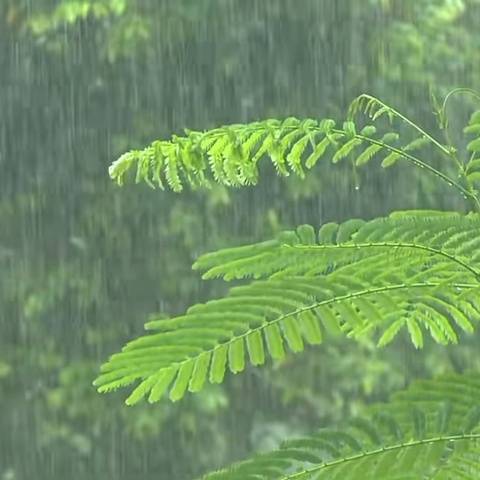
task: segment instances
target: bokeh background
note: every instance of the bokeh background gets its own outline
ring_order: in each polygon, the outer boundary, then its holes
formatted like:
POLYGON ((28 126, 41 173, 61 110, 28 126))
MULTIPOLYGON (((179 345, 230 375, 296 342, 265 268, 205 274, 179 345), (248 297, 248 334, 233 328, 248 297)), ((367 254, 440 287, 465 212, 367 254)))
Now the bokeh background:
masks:
MULTIPOLYGON (((456 86, 480 89, 480 0, 0 0, 0 480, 184 480, 266 448, 273 448, 284 439, 336 421, 370 403, 387 400, 390 394, 417 378, 479 366, 479 335, 463 338, 461 346, 441 347, 429 343, 418 353, 402 336, 386 349, 377 351, 373 343, 335 340, 280 362, 226 377, 225 382, 173 404, 166 400, 153 405, 124 406, 127 390, 100 396, 92 386, 101 363, 128 341, 143 333, 143 323, 152 316, 181 314, 189 305, 224 293, 222 282, 202 281, 190 266, 202 252, 269 238, 281 230, 307 223, 314 225, 356 217, 368 219, 402 208, 466 209, 465 202, 422 173, 400 165, 384 171, 376 162, 361 171, 361 188, 356 191, 349 167, 320 162, 304 180, 278 178, 266 161, 259 186, 230 190, 218 186, 208 191, 160 192, 143 185, 115 186, 108 177, 108 165, 124 152, 189 129, 206 129, 226 124, 289 116, 344 119, 350 101, 361 92, 374 94, 434 132, 436 123, 429 97, 430 86, 440 98, 456 86)), ((452 137, 462 146, 461 127, 474 105, 468 97, 451 102, 452 137)))

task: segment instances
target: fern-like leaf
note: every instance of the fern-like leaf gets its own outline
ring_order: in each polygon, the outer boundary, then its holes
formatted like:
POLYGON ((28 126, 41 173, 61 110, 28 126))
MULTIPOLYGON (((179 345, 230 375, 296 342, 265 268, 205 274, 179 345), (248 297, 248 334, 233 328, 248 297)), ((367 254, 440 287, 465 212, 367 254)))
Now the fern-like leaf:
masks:
POLYGON ((423 346, 425 333, 441 344, 456 343, 458 330, 472 332, 480 318, 478 295, 480 291, 480 216, 437 212, 398 212, 388 217, 365 222, 358 219, 348 221, 341 225, 327 223, 316 236, 312 226, 300 226, 296 232, 287 232, 274 241, 207 254, 197 262, 196 267, 207 268, 206 278, 221 276, 227 279, 254 277, 260 279, 248 285, 233 287, 225 298, 193 306, 182 317, 150 321, 145 327, 153 333, 133 341, 106 363, 96 384, 102 392, 132 383, 132 379, 142 380, 126 402, 134 403, 147 394, 150 401, 156 401, 169 387, 171 400, 180 400, 187 390, 194 392, 203 388, 207 375, 213 382, 221 382, 227 369, 234 373, 244 371, 247 359, 254 365, 262 365, 267 358, 282 359, 287 350, 301 352, 307 343, 314 345, 322 342, 325 334, 342 332, 356 339, 376 332, 380 346, 387 344, 402 330, 408 332, 414 345, 419 348, 423 346))
MULTIPOLYGON (((303 178, 305 174, 305 168, 310 169, 322 158, 330 146, 332 151, 332 162, 336 163, 348 156, 353 158, 354 167, 367 163, 375 156, 383 156, 382 167, 389 167, 399 159, 403 158, 456 186, 459 191, 470 198, 473 194, 455 181, 418 158, 413 154, 424 146, 432 146, 440 150, 441 155, 451 155, 451 151, 422 129, 395 110, 370 95, 362 95, 353 101, 350 107, 348 119, 340 129, 331 118, 322 120, 289 118, 282 121, 271 119, 243 125, 229 125, 203 132, 186 130, 184 136, 173 135, 169 141, 155 141, 143 150, 133 150, 124 154, 112 164, 109 170, 111 178, 122 184, 128 171, 136 166, 136 182, 144 181, 152 187, 158 186, 163 189, 167 185, 176 192, 181 192, 185 183, 194 188, 210 186, 212 181, 228 186, 252 185, 258 182, 258 165, 262 158, 269 157, 278 174, 287 176, 293 173, 303 178), (407 141, 401 140, 396 132, 378 133, 375 125, 366 125, 358 134, 354 116, 360 112, 367 113, 374 123, 385 114, 392 120, 398 118, 412 128, 414 136, 407 141)), ((470 133, 475 131, 477 119, 474 115, 465 132, 470 133)), ((478 140, 473 140, 467 147, 476 153, 478 140)))
POLYGON ((249 460, 235 464, 230 467, 205 475, 202 480, 240 480, 261 478, 265 480, 346 480, 355 479, 370 480, 417 479, 424 478, 452 480, 461 478, 467 480, 480 478, 480 420, 478 399, 480 394, 480 373, 468 373, 464 375, 447 375, 434 380, 418 382, 405 391, 395 394, 388 404, 375 405, 366 409, 364 417, 351 419, 339 428, 323 428, 307 436, 286 441, 275 451, 259 454, 249 460))

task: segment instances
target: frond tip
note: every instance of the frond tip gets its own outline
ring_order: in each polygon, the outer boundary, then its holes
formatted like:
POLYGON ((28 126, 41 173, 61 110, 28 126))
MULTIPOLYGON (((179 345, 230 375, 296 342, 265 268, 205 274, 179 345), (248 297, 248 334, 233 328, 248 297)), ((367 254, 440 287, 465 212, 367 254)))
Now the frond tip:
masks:
POLYGON ((291 171, 303 177, 301 157, 308 148, 313 149, 307 160, 308 169, 312 167, 337 134, 318 143, 315 138, 322 134, 327 134, 334 124, 330 121, 319 123, 314 120, 299 120, 295 118, 289 118, 283 121, 269 120, 243 125, 230 125, 204 132, 186 130, 185 137, 174 136, 168 141, 156 141, 143 150, 133 150, 123 155, 110 166, 109 175, 121 185, 126 173, 135 163, 137 167, 137 181, 144 180, 152 186, 157 185, 164 189, 165 182, 175 191, 182 191, 184 181, 193 187, 208 186, 212 180, 225 185, 234 186, 253 184, 258 182, 258 162, 263 155, 269 156, 279 173, 287 176, 291 171))
POLYGON ((400 331, 407 331, 415 347, 422 348, 426 332, 439 344, 456 343, 458 329, 471 333, 480 319, 478 296, 480 289, 480 216, 476 214, 463 215, 446 212, 397 212, 388 217, 367 222, 357 219, 340 224, 325 224, 316 235, 311 226, 300 226, 296 232, 286 232, 273 241, 209 254, 199 259, 196 266, 207 269, 205 277, 221 276, 231 279, 253 276, 259 279, 248 285, 233 287, 227 297, 192 306, 182 317, 150 321, 145 327, 153 333, 131 342, 102 367, 102 373, 95 383, 103 392, 141 380, 127 401, 131 405, 145 396, 154 403, 169 389, 171 401, 179 400, 188 391, 195 392, 202 389, 207 378, 214 383, 222 382, 227 369, 234 373, 243 371, 248 357, 252 365, 263 365, 267 358, 282 359, 288 349, 293 352, 303 351, 306 344, 319 345, 326 334, 345 334, 354 338, 377 333, 379 346, 387 345, 400 331))

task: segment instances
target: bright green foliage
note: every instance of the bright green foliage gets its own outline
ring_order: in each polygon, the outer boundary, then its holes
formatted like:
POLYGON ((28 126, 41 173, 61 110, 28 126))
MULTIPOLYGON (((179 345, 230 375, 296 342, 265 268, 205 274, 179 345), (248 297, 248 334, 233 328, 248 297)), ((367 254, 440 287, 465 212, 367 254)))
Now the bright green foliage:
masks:
POLYGON ((400 480, 428 478, 434 480, 474 479, 480 477, 480 411, 478 401, 480 390, 480 376, 478 373, 444 376, 433 381, 419 382, 407 390, 394 395, 390 403, 369 408, 363 417, 350 419, 340 428, 322 428, 307 436, 284 442, 278 450, 260 454, 249 460, 204 476, 203 480, 285 480, 290 479, 313 480, 358 480, 400 480))
MULTIPOLYGON (((203 133, 187 132, 187 137, 155 142, 144 150, 127 153, 113 164, 109 174, 121 184, 133 163, 137 166, 137 180, 162 186, 166 183, 176 192, 186 183, 194 187, 208 186, 211 181, 232 186, 257 183, 258 161, 268 155, 280 174, 304 176, 304 169, 312 168, 330 146, 333 164, 349 156, 354 171, 378 154, 383 154, 383 168, 403 159, 425 169, 459 191, 468 200, 476 212, 402 211, 369 221, 354 218, 341 224, 327 223, 317 232, 309 224, 279 235, 275 240, 206 254, 193 267, 206 270, 204 278, 222 277, 227 281, 253 278, 252 283, 233 287, 226 297, 190 307, 182 317, 149 321, 145 327, 153 333, 132 341, 102 367, 102 373, 95 383, 101 392, 140 381, 126 402, 133 405, 145 397, 156 403, 168 390, 171 401, 179 400, 187 393, 202 390, 208 378, 211 383, 222 383, 227 370, 235 374, 244 370, 248 359, 253 366, 284 358, 287 350, 301 353, 307 344, 320 345, 328 335, 343 334, 355 339, 374 335, 380 348, 404 332, 416 348, 423 347, 426 333, 438 344, 457 343, 459 331, 474 332, 480 317, 480 205, 475 184, 479 177, 478 139, 469 140, 466 149, 471 158, 463 160, 448 140, 446 146, 391 107, 366 94, 351 103, 348 119, 339 130, 332 120, 276 120, 226 127, 203 133), (385 115, 391 122, 397 118, 412 129, 414 136, 403 142, 392 130, 379 134, 373 124, 359 129, 355 116, 363 111, 374 122, 385 115), (457 168, 457 177, 437 169, 415 155, 426 145, 457 168)), ((419 479, 478 478, 480 459, 478 423, 480 419, 478 372, 464 377, 450 377, 413 388, 386 406, 372 409, 365 419, 353 419, 340 430, 323 430, 303 439, 286 442, 281 449, 210 475, 206 479, 419 479)), ((440 130, 447 130, 446 103, 452 94, 467 89, 459 89, 448 95, 441 107, 432 95, 440 130)), ((480 114, 475 111, 464 133, 479 135, 480 114)))
POLYGON ((82 24, 97 22, 102 26, 101 30, 102 37, 99 41, 99 55, 106 58, 113 63, 117 58, 131 55, 139 50, 140 46, 147 44, 151 36, 151 20, 147 14, 143 15, 142 8, 151 8, 150 2, 136 2, 136 0, 61 0, 49 13, 41 10, 30 15, 25 25, 28 31, 36 37, 40 37, 45 44, 46 48, 55 52, 59 52, 67 48, 69 43, 65 41, 65 31, 72 30, 82 24))
POLYGON ((29 27, 35 35, 44 35, 65 26, 90 17, 96 19, 100 19, 122 15, 126 8, 127 4, 126 0, 102 0, 98 1, 61 1, 50 14, 39 14, 30 19, 29 23, 29 27))
MULTIPOLYGON (((391 166, 399 159, 404 159, 436 175, 449 184, 455 186, 467 197, 475 198, 468 189, 426 163, 413 154, 426 146, 435 147, 436 154, 457 159, 454 152, 395 110, 370 95, 361 95, 350 105, 349 120, 344 123, 342 128, 337 128, 331 119, 321 120, 289 118, 282 121, 273 119, 244 125, 231 125, 204 132, 186 130, 186 137, 173 136, 170 141, 156 141, 143 150, 133 150, 124 154, 112 164, 109 170, 110 175, 119 185, 123 184, 126 173, 136 165, 136 183, 144 181, 153 188, 157 185, 164 189, 165 182, 173 191, 181 192, 185 183, 193 187, 209 187, 212 181, 229 186, 236 186, 256 184, 258 180, 258 165, 261 158, 268 156, 279 174, 288 176, 292 173, 304 178, 306 169, 312 169, 327 151, 331 151, 333 164, 349 156, 354 171, 377 155, 383 158, 382 164, 384 168, 391 166), (391 123, 396 117, 412 128, 413 136, 403 143, 396 132, 390 131, 380 133, 374 125, 366 125, 358 133, 354 119, 359 112, 367 114, 374 123, 386 114, 391 123)), ((479 110, 472 117, 466 133, 476 132, 480 121, 479 110)), ((459 165, 465 183, 480 179, 471 176, 467 179, 462 165, 459 165)), ((476 153, 479 139, 469 143, 468 148, 476 153)), ((444 112, 440 111, 436 113, 441 118, 444 112)), ((469 165, 476 159, 472 156, 469 165)))
MULTIPOLYGON (((258 162, 265 155, 269 156, 278 173, 287 176, 292 172, 304 178, 304 168, 311 169, 332 144, 337 149, 333 157, 333 162, 337 163, 365 142, 372 144, 379 149, 384 148, 389 152, 388 144, 380 145, 380 139, 395 140, 392 136, 380 136, 378 140, 341 129, 336 129, 334 120, 315 121, 310 119, 302 120, 290 118, 283 121, 271 120, 244 125, 233 125, 223 127, 203 133, 191 131, 186 131, 186 137, 174 137, 169 141, 156 141, 149 147, 140 151, 131 151, 123 155, 110 167, 110 176, 122 185, 126 171, 136 164, 137 168, 136 181, 145 181, 152 187, 156 184, 163 188, 165 182, 175 191, 181 191, 185 182, 195 187, 202 186, 209 186, 213 176, 214 181, 229 186, 255 184, 258 180, 258 162)), ((361 130, 368 135, 376 134, 376 128, 361 130)), ((375 154, 369 149, 370 158, 375 154)), ((351 124, 345 124, 345 130, 351 124)))
POLYGON ((319 230, 318 240, 312 227, 303 225, 294 232, 286 232, 274 241, 212 253, 200 258, 195 267, 209 268, 204 278, 223 276, 228 280, 250 276, 265 279, 246 286, 233 287, 227 297, 191 307, 184 316, 148 322, 146 328, 155 333, 130 342, 121 353, 113 356, 105 366, 97 384, 103 392, 142 379, 127 403, 134 403, 149 393, 149 401, 157 401, 171 384, 170 398, 177 401, 188 391, 202 390, 207 376, 214 382, 222 382, 226 369, 235 373, 244 371, 246 354, 253 365, 263 364, 267 355, 275 359, 284 358, 286 345, 292 352, 301 352, 306 344, 321 344, 325 332, 335 333, 344 332, 356 339, 375 331, 379 333, 378 345, 386 345, 402 330, 407 330, 415 347, 423 347, 425 331, 441 344, 457 342, 457 327, 471 333, 480 319, 480 273, 480 216, 429 212, 398 212, 388 217, 371 221, 351 220, 340 225, 326 224, 319 230))

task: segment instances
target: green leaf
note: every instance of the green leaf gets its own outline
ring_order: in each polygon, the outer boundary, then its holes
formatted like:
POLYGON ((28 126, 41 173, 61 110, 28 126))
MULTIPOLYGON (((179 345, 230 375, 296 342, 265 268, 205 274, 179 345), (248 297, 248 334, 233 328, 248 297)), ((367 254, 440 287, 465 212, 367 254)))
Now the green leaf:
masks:
POLYGON ((281 324, 283 331, 284 336, 288 344, 290 349, 294 352, 299 352, 304 350, 304 346, 301 334, 299 328, 295 319, 291 316, 282 320, 281 324))
POLYGON ((354 138, 350 140, 337 150, 332 159, 332 162, 335 164, 352 152, 354 148, 361 144, 363 140, 358 138, 354 138))
POLYGON ((314 310, 319 316, 324 327, 325 327, 326 331, 335 336, 341 334, 342 332, 340 327, 339 320, 332 310, 328 306, 325 305, 318 307, 314 310))
POLYGON ((472 182, 479 181, 480 179, 480 171, 478 171, 467 175, 467 179, 472 182))
POLYGON ((249 353, 250 360, 253 365, 261 365, 265 363, 265 358, 263 342, 262 336, 259 330, 254 330, 246 336, 247 344, 247 349, 249 353))
POLYGON ((306 160, 305 163, 306 168, 310 169, 311 168, 315 165, 319 158, 323 155, 330 144, 330 141, 328 137, 324 137, 321 142, 318 143, 315 147, 313 151, 306 160))
POLYGON ((243 371, 245 367, 245 361, 244 340, 242 336, 232 342, 229 347, 228 352, 229 365, 230 369, 233 373, 237 373, 243 371))
POLYGON ((467 174, 473 173, 471 172, 473 171, 480 170, 480 159, 474 159, 467 164, 466 170, 467 174))
POLYGON ((196 392, 202 390, 205 382, 211 357, 211 352, 200 354, 195 361, 192 376, 190 380, 188 388, 190 392, 196 392))
POLYGON ((388 114, 389 110, 390 110, 389 107, 385 106, 380 107, 382 108, 378 108, 375 113, 371 116, 372 120, 372 121, 376 121, 380 116, 386 113, 388 114))
POLYGON ((466 126, 463 130, 465 134, 478 133, 480 133, 480 123, 476 123, 478 124, 474 124, 466 126))
POLYGON ((422 348, 423 346, 423 335, 419 325, 418 324, 414 317, 409 317, 406 322, 408 331, 409 331, 411 338, 413 343, 416 348, 422 348))
POLYGON ((385 331, 382 335, 377 344, 378 347, 382 347, 390 343, 393 339, 398 333, 404 324, 405 324, 406 320, 405 318, 400 318, 392 323, 385 331))
POLYGON ((188 385, 193 369, 194 365, 193 361, 189 360, 181 365, 177 377, 169 395, 170 399, 174 402, 180 400, 184 395, 188 385))
POLYGON ((477 152, 480 151, 480 138, 476 138, 478 139, 472 141, 467 144, 466 149, 469 151, 473 151, 477 152))
POLYGON ((399 138, 399 134, 395 132, 388 132, 382 137, 381 142, 385 144, 393 142, 398 140, 399 138))
POLYGON ((272 357, 277 360, 282 360, 285 356, 285 352, 283 346, 283 341, 277 324, 271 324, 264 329, 267 345, 269 351, 272 357))
POLYGON ((445 309, 453 318, 459 327, 464 331, 468 333, 474 333, 474 328, 472 324, 465 314, 453 304, 441 298, 435 297, 431 299, 431 301, 445 309))
POLYGON ((155 377, 157 380, 155 384, 153 385, 148 399, 150 403, 156 402, 161 398, 168 388, 175 377, 178 370, 176 366, 166 369, 162 370, 159 376, 155 377))
POLYGON ((378 151, 382 149, 382 145, 372 144, 361 154, 357 157, 356 163, 357 167, 368 162, 378 151))
POLYGON ((318 321, 314 314, 310 310, 306 310, 298 314, 299 323, 304 333, 304 337, 308 343, 313 344, 321 344, 323 340, 322 332, 318 321))
POLYGON ((419 322, 423 323, 430 332, 435 341, 440 344, 445 345, 449 343, 446 336, 444 331, 436 320, 429 317, 420 311, 414 312, 415 317, 419 322))
POLYGON ((355 219, 355 218, 346 221, 339 226, 336 241, 337 244, 340 244, 348 242, 352 240, 352 238, 359 229, 365 225, 365 221, 361 219, 355 219))
POLYGON ((369 322, 374 322, 378 324, 382 323, 383 319, 381 314, 372 302, 368 298, 364 297, 358 297, 354 299, 354 304, 358 307, 361 312, 365 315, 369 322))
POLYGON ((480 110, 476 110, 478 111, 473 112, 471 116, 469 121, 469 125, 480 124, 480 110))
POLYGON ((401 155, 400 154, 396 152, 392 152, 383 160, 381 166, 384 168, 386 168, 391 166, 399 159, 401 155))
POLYGON ((333 306, 336 311, 344 321, 348 324, 349 328, 359 327, 363 324, 362 320, 356 311, 346 302, 338 302, 333 306))
POLYGON ((330 119, 322 119, 319 126, 320 130, 321 131, 325 133, 330 133, 333 128, 335 128, 336 123, 335 122, 334 120, 330 119))
POLYGON ((215 383, 221 383, 223 380, 225 374, 226 368, 228 350, 228 346, 226 344, 215 347, 213 355, 212 362, 210 368, 210 382, 215 383))
POLYGON ((343 123, 343 129, 347 135, 347 136, 349 139, 353 138, 356 134, 356 127, 354 122, 352 121, 347 121, 343 123))
POLYGON ((366 137, 370 137, 375 134, 377 130, 375 126, 373 125, 366 125, 361 131, 361 135, 365 136, 366 137))
POLYGON ((319 236, 319 243, 325 245, 331 245, 335 243, 334 238, 338 230, 339 226, 336 222, 330 222, 323 225, 319 231, 318 238, 319 236))
POLYGON ((431 143, 430 139, 426 137, 419 137, 408 144, 401 149, 404 151, 412 151, 417 150, 422 147, 431 143))
POLYGON ((316 237, 314 228, 310 225, 302 225, 297 228, 297 233, 303 245, 316 245, 316 237))
POLYGON ((158 379, 161 374, 157 374, 157 376, 153 375, 142 381, 139 386, 137 386, 130 396, 126 399, 125 403, 130 406, 135 404, 139 402, 150 390, 154 386, 158 379))

